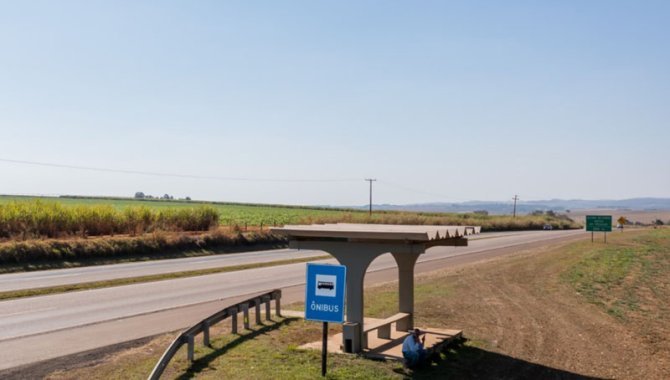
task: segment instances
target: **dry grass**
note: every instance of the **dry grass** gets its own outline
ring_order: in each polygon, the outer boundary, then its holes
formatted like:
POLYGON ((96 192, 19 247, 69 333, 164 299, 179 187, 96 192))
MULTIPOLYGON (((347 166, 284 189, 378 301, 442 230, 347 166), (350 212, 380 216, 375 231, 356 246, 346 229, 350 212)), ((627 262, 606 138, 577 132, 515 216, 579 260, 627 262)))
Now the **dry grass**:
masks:
POLYGON ((123 236, 82 239, 60 239, 13 241, 0 244, 0 273, 7 272, 112 263, 130 260, 135 261, 162 258, 202 255, 204 250, 216 250, 220 252, 240 251, 263 248, 276 248, 285 246, 286 242, 284 238, 268 233, 251 232, 249 233, 215 231, 199 234, 176 234, 157 232, 140 236, 123 236))

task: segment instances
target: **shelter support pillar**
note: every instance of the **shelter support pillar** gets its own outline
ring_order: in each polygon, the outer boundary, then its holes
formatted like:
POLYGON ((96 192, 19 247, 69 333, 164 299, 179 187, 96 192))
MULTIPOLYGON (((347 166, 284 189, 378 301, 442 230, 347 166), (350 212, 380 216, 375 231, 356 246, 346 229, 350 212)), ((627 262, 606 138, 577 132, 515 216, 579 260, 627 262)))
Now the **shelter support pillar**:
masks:
POLYGON ((396 252, 392 253, 398 266, 399 286, 398 288, 399 312, 411 314, 407 320, 399 321, 396 325, 396 331, 407 331, 414 327, 413 321, 414 305, 414 268, 419 255, 424 251, 408 253, 404 252, 400 253, 396 252))
POLYGON ((346 300, 346 322, 343 326, 343 341, 342 345, 343 351, 348 352, 357 353, 362 351, 363 347, 364 313, 364 278, 368 267, 373 260, 382 253, 376 252, 367 252, 361 251, 354 254, 351 252, 340 254, 334 253, 329 251, 341 264, 347 267, 346 300))

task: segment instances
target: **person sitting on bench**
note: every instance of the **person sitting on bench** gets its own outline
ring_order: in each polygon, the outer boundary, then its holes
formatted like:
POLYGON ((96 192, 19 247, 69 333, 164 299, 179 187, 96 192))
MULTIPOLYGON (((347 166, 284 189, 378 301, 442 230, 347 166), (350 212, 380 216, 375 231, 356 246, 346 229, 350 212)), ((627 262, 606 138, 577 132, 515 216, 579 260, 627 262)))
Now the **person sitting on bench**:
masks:
POLYGON ((402 351, 406 367, 410 368, 414 368, 422 364, 426 355, 426 350, 424 349, 425 335, 421 338, 422 332, 418 329, 410 330, 410 334, 404 341, 402 347, 402 351))

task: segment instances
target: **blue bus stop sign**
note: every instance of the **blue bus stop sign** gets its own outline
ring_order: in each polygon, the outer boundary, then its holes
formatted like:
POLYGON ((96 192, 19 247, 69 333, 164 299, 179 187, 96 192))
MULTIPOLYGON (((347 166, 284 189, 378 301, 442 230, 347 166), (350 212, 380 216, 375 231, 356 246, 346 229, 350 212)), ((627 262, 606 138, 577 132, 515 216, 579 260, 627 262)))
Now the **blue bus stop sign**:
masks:
POLYGON ((305 319, 316 321, 342 323, 344 320, 344 309, 346 274, 346 267, 341 265, 317 264, 307 263, 307 271, 305 313, 305 319))

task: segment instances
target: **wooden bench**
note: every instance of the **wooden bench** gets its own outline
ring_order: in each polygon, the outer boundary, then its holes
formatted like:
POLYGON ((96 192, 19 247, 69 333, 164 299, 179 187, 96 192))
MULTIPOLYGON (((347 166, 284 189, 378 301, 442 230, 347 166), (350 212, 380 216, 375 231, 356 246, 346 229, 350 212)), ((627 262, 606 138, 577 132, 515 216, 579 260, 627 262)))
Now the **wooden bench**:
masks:
POLYGON ((397 314, 377 322, 365 325, 363 332, 363 347, 368 349, 368 333, 377 330, 377 336, 381 339, 391 339, 391 325, 395 323, 397 331, 408 331, 411 315, 407 313, 397 313, 397 314))

